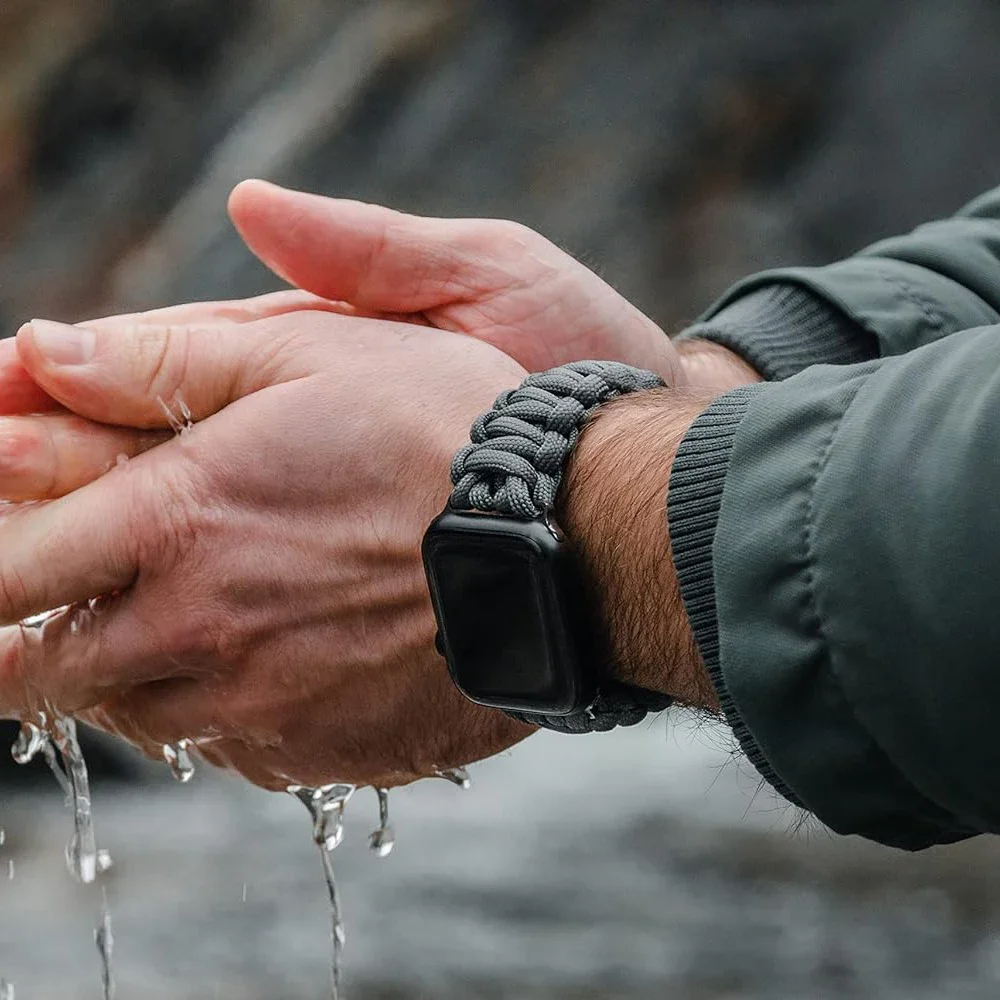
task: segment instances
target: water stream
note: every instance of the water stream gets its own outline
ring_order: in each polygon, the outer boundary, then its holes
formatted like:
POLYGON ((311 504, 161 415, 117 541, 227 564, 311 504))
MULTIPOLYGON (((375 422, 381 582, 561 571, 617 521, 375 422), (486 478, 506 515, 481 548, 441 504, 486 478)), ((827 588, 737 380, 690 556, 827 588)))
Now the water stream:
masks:
MULTIPOLYGON (((88 768, 79 743, 76 721, 51 709, 36 709, 34 721, 25 721, 10 751, 15 762, 25 766, 41 755, 60 786, 73 816, 73 832, 65 850, 67 869, 76 880, 87 885, 94 883, 98 877, 112 867, 113 862, 109 852, 98 848, 94 825, 88 768)), ((46 623, 70 614, 70 628, 75 634, 83 627, 92 613, 88 606, 62 608, 26 619, 21 624, 27 650, 41 649, 46 623)), ((113 1000, 114 984, 111 960, 112 943, 111 920, 105 894, 100 922, 95 931, 95 939, 101 963, 105 1000, 113 1000)), ((0 992, 0 1000, 13 999, 13 985, 3 982, 7 993, 0 992)), ((13 868, 9 867, 9 875, 13 878, 13 868)))
POLYGON ((342 842, 344 808, 357 789, 353 784, 331 784, 314 788, 292 785, 286 790, 305 806, 311 816, 313 839, 319 849, 329 898, 331 921, 331 1000, 340 1000, 341 960, 346 937, 342 916, 339 893, 332 861, 332 853, 342 842))

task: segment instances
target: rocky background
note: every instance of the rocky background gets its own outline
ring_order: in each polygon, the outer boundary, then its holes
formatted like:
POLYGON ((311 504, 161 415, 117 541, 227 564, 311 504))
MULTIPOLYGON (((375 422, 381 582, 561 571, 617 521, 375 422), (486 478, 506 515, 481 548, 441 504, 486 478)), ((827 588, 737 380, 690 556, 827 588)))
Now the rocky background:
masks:
POLYGON ((74 318, 113 308, 266 290, 274 283, 243 251, 224 219, 224 198, 233 181, 252 175, 427 213, 507 216, 529 223, 589 261, 668 328, 690 319, 734 277, 774 263, 823 261, 956 206, 997 181, 1000 6, 990 0, 841 0, 820 4, 771 0, 382 0, 4 0, 0 10, 0 324, 6 330, 33 313, 74 318))
MULTIPOLYGON (((1000 179, 1000 4, 990 0, 390 0, 5 0, 0 1, 0 335, 34 315, 68 319, 195 298, 242 296, 277 286, 232 233, 223 211, 229 187, 248 175, 429 214, 506 216, 530 224, 578 255, 670 330, 685 324, 732 280, 762 266, 825 261, 954 208, 1000 179)), ((533 997, 993 997, 1000 993, 1000 904, 994 891, 997 854, 989 843, 911 863, 819 836, 790 848, 782 819, 743 826, 753 789, 727 777, 712 788, 711 762, 659 738, 620 743, 616 756, 564 757, 546 783, 556 743, 533 743, 461 812, 439 814, 451 800, 413 797, 414 852, 392 878, 348 862, 356 887, 355 997, 533 997), (614 759, 600 795, 620 785, 622 813, 592 835, 595 768, 614 759), (680 785, 671 768, 687 761, 680 785)), ((141 784, 99 793, 125 862, 116 872, 125 983, 133 996, 304 997, 322 995, 324 949, 320 892, 303 828, 279 844, 286 813, 238 785, 211 782, 192 799, 141 784), (253 826, 267 816, 268 848, 253 826), (237 899, 249 879, 250 903, 237 899)), ((0 824, 12 831, 5 849, 22 874, 0 893, 0 973, 17 979, 20 997, 97 995, 89 947, 90 902, 57 888, 64 820, 15 783, 32 775, 0 773, 0 824)), ((112 748, 90 746, 98 773, 134 781, 150 771, 112 748)))

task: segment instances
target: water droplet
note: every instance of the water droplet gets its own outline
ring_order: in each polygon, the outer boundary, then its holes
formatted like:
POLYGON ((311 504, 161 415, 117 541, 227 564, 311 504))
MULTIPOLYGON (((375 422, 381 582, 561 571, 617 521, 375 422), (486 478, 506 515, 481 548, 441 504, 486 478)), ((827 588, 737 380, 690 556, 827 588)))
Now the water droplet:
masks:
POLYGON ((174 744, 167 744, 163 746, 164 759, 170 767, 174 778, 181 783, 188 783, 195 774, 195 766, 188 750, 192 745, 192 741, 183 739, 174 744))
POLYGON ((178 392, 174 397, 174 402, 177 412, 161 397, 157 396, 157 402, 165 416, 168 424, 175 434, 179 436, 186 436, 194 427, 192 412, 178 392))
POLYGON ((94 932, 94 938, 101 963, 103 994, 103 1000, 114 1000, 115 992, 115 982, 113 972, 112 959, 114 943, 111 917, 108 905, 106 891, 102 896, 103 902, 100 921, 94 932))
POLYGON ((15 762, 20 765, 26 765, 35 759, 49 741, 48 735, 37 726, 32 723, 24 722, 21 727, 20 731, 11 749, 11 754, 15 762))
POLYGON ((13 881, 15 877, 15 863, 14 859, 8 859, 7 864, 7 878, 9 881, 13 881))
POLYGON ((440 769, 435 770, 435 776, 448 781, 464 790, 471 789, 471 778, 468 772, 465 768, 457 767, 456 768, 440 769))
POLYGON ((395 845, 395 835, 389 819, 388 790, 376 787, 375 791, 378 799, 379 811, 379 827, 369 836, 369 848, 379 858, 384 858, 389 856, 395 845))

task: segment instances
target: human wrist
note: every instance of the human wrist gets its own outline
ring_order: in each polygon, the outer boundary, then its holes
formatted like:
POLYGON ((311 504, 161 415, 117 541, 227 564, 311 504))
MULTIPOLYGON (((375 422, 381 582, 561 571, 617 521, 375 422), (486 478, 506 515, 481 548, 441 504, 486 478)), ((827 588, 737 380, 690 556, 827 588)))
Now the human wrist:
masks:
POLYGON ((677 341, 676 346, 685 380, 684 384, 692 388, 708 390, 717 395, 745 385, 763 381, 763 376, 736 352, 711 340, 693 337, 677 341))
POLYGON ((631 685, 668 694, 680 702, 713 709, 719 704, 699 654, 686 616, 672 560, 666 517, 666 494, 674 455, 688 428, 711 401, 714 392, 704 390, 654 390, 630 395, 601 406, 584 428, 568 464, 557 502, 556 518, 579 556, 584 576, 607 639, 613 677, 631 685))

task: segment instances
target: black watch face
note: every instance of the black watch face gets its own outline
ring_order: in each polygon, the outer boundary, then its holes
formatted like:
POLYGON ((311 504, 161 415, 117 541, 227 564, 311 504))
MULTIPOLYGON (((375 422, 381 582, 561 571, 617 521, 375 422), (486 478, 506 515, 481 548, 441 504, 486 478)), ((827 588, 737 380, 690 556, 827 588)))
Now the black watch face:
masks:
POLYGON ((477 515, 445 514, 428 533, 424 547, 425 563, 441 634, 439 639, 455 682, 474 701, 497 707, 552 715, 568 714, 585 706, 590 695, 586 668, 578 653, 580 629, 586 625, 585 616, 568 571, 566 550, 541 524, 477 515))

